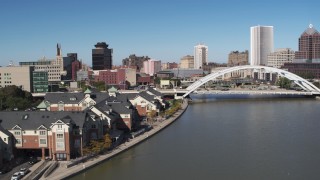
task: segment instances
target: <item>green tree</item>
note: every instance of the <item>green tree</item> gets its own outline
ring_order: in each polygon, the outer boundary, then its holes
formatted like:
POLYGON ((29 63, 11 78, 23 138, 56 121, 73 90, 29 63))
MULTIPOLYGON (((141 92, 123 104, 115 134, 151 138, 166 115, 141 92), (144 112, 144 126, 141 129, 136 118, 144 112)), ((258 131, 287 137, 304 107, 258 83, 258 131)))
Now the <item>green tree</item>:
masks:
POLYGON ((287 89, 291 87, 291 82, 288 78, 284 77, 279 77, 277 81, 277 85, 281 87, 279 88, 283 88, 287 89))
POLYGON ((105 82, 103 81, 99 81, 97 82, 92 82, 92 85, 97 89, 100 91, 104 91, 107 90, 108 87, 107 87, 105 82))
POLYGON ((32 94, 28 92, 23 90, 20 88, 16 86, 6 86, 8 87, 0 88, 0 110, 8 109, 11 110, 15 108, 22 109, 30 108, 30 107, 35 105, 35 103, 33 100, 32 94))
POLYGON ((93 154, 98 154, 108 149, 112 145, 112 141, 111 137, 108 133, 104 135, 103 139, 95 140, 91 140, 89 144, 83 148, 83 153, 84 155, 93 154))

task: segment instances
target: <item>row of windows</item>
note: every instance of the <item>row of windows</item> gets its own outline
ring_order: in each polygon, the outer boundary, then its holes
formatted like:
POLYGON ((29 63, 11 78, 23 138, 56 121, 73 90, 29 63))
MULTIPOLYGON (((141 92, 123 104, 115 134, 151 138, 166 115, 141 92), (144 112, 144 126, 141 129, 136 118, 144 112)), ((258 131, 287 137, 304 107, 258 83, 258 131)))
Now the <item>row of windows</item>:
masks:
MULTIPOLYGON (((10 77, 4 77, 5 80, 9 80, 13 78, 10 77)), ((0 78, 1 80, 1 76, 0 78)))
POLYGON ((60 69, 60 66, 36 66, 35 69, 60 69))
MULTIPOLYGON (((47 143, 47 139, 39 139, 39 144, 41 144, 46 145, 47 143)), ((16 140, 16 144, 22 144, 22 142, 20 138, 17 138, 16 140)), ((25 139, 22 141, 25 143, 28 141, 25 139)))
MULTIPOLYGON (((46 135, 47 134, 45 130, 42 130, 38 132, 40 133, 38 134, 42 135, 46 135)), ((14 135, 19 136, 21 135, 21 131, 14 131, 14 135)), ((37 132, 38 131, 34 131, 35 135, 37 132)), ((22 132, 25 134, 25 131, 22 132)))

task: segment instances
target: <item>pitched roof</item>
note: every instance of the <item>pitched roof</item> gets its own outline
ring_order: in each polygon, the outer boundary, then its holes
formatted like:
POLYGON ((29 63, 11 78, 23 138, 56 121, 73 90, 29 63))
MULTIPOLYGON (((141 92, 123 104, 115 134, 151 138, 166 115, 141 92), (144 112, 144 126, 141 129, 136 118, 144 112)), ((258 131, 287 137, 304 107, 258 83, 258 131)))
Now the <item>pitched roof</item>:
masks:
POLYGON ((47 107, 47 103, 46 105, 45 101, 42 101, 37 107, 37 109, 46 109, 47 107))
POLYGON ((119 94, 118 93, 117 98, 124 102, 135 98, 138 94, 139 93, 127 93, 123 94, 119 94))
POLYGON ((141 96, 142 97, 150 102, 154 101, 155 99, 154 95, 151 95, 146 92, 146 91, 142 91, 136 96, 141 96))
POLYGON ((320 33, 314 28, 314 27, 311 23, 308 28, 305 30, 303 34, 311 35, 318 34, 320 33))
POLYGON ((92 95, 90 96, 97 104, 103 101, 110 96, 109 95, 108 93, 97 92, 97 93, 90 94, 92 95))
POLYGON ((75 112, 59 111, 55 112, 47 111, 12 111, 8 112, 0 112, 0 116, 2 120, 2 121, 1 125, 6 129, 11 129, 15 126, 17 125, 23 129, 30 130, 36 129, 42 125, 49 129, 53 122, 55 122, 60 119, 66 123, 68 123, 71 121, 80 126, 84 125, 86 114, 86 112, 75 112))
POLYGON ((2 127, 1 122, 0 124, 0 131, 8 136, 9 136, 13 135, 6 129, 2 127))
POLYGON ((161 96, 162 98, 162 93, 158 91, 153 88, 150 88, 150 87, 146 90, 157 96, 161 96))
POLYGON ((83 98, 84 100, 84 93, 64 93, 58 92, 60 93, 46 93, 45 98, 45 100, 51 103, 52 104, 56 104, 61 101, 65 103, 66 104, 74 104, 79 103, 83 98))
POLYGON ((109 94, 111 92, 115 93, 113 92, 118 92, 118 91, 113 85, 112 87, 108 89, 109 94))
POLYGON ((113 110, 111 111, 114 111, 120 114, 130 114, 132 113, 132 109, 128 109, 123 103, 113 103, 109 104, 110 108, 113 110))
POLYGON ((92 92, 88 87, 84 93, 87 94, 93 93, 92 92))
POLYGON ((102 111, 109 111, 111 110, 117 112, 115 113, 124 114, 129 114, 133 111, 132 110, 127 108, 126 105, 126 103, 124 103, 121 101, 109 101, 105 100, 105 101, 99 103, 95 105, 95 107, 102 111))

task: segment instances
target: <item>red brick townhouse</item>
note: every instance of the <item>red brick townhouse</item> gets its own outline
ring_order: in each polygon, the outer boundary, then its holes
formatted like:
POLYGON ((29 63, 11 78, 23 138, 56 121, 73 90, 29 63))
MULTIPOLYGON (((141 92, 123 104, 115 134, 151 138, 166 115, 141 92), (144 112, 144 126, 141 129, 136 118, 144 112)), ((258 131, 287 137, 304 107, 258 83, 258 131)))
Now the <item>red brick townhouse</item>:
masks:
POLYGON ((76 157, 81 156, 83 146, 90 141, 90 138, 100 138, 98 134, 102 134, 99 130, 99 123, 102 121, 94 121, 87 112, 51 112, 47 111, 29 112, 0 112, 0 116, 2 120, 1 125, 2 127, 10 132, 15 140, 15 145, 16 151, 15 156, 20 155, 43 157, 41 158, 49 157, 55 160, 69 160, 76 157))
POLYGON ((43 102, 38 106, 38 109, 49 111, 83 111, 88 108, 100 102, 104 99, 110 96, 109 95, 108 93, 101 93, 99 92, 95 93, 90 92, 92 91, 87 91, 84 93, 63 93, 59 92, 51 93, 47 93, 45 97, 43 102))

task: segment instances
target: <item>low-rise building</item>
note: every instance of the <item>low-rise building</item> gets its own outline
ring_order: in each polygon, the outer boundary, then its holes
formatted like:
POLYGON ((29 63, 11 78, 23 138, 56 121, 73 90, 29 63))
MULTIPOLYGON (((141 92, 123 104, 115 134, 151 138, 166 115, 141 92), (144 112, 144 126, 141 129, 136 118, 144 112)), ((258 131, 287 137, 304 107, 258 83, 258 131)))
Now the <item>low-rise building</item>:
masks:
POLYGON ((280 68, 286 63, 292 63, 295 58, 295 52, 289 48, 284 48, 282 49, 278 49, 274 52, 273 52, 268 55, 268 59, 267 66, 273 67, 276 68, 280 68))
POLYGON ((247 50, 243 52, 235 51, 230 52, 228 56, 228 66, 233 66, 248 65, 249 63, 249 55, 248 50, 247 50))
MULTIPOLYGON (((87 132, 90 132, 91 127, 85 125, 90 119, 88 115, 84 112, 76 112, 72 113, 68 112, 36 112, 30 111, 26 112, 22 111, 20 112, 0 112, 0 115, 2 119, 1 125, 13 135, 16 143, 14 147, 18 150, 24 150, 24 155, 35 156, 41 156, 43 160, 47 156, 57 160, 70 160, 70 158, 74 158, 81 155, 82 146, 90 141, 87 137, 87 132)), ((20 154, 22 151, 18 151, 20 154)))

